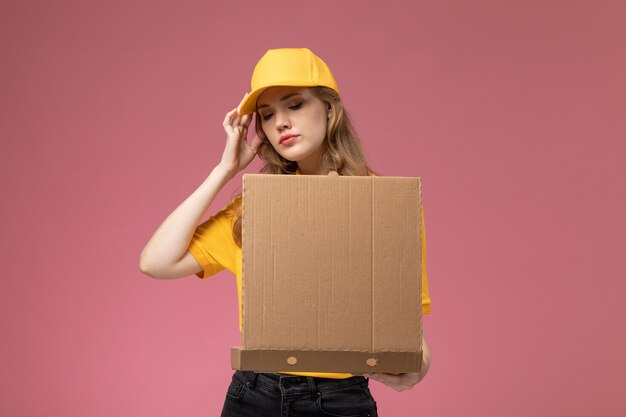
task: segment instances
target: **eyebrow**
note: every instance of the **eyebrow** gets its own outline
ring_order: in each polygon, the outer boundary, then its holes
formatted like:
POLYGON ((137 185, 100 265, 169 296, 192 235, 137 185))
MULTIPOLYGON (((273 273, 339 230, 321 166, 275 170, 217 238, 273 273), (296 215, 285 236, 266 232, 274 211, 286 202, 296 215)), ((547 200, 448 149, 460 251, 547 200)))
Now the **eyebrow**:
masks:
MULTIPOLYGON (((281 102, 289 99, 295 96, 302 95, 302 93, 292 93, 280 99, 281 102)), ((257 106, 257 109, 265 108, 270 106, 267 104, 262 104, 257 106)))

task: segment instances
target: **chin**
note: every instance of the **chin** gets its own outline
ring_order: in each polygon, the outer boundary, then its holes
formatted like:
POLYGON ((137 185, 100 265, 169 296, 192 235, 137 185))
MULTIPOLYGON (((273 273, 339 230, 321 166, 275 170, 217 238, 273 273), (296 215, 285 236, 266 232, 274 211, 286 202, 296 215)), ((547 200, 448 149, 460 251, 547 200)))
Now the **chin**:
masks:
POLYGON ((301 161, 305 159, 309 156, 309 154, 305 154, 298 152, 290 153, 292 152, 289 152, 281 154, 281 156, 289 161, 293 162, 297 162, 301 161))

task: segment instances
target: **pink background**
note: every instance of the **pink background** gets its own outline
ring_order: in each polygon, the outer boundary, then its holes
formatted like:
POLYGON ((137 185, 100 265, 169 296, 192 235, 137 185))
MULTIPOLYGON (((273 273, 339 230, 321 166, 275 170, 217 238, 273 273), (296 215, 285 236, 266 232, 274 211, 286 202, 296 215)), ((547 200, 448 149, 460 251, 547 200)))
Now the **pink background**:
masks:
MULTIPOLYGON (((267 48, 308 46, 330 64, 375 169, 385 175, 422 176, 428 243, 428 265, 434 312, 423 321, 434 358, 429 376, 411 391, 399 393, 371 381, 381 416, 620 416, 626 413, 623 378, 626 369, 624 333, 626 310, 623 305, 625 236, 626 4, 620 1, 354 1, 215 3, 204 1, 11 1, 0 5, 0 111, 2 207, 0 306, 0 415, 16 417, 218 416, 230 378, 229 347, 239 344, 234 278, 226 272, 209 279, 154 280, 139 272, 139 252, 164 218, 201 183, 221 156, 224 137, 220 121, 248 89, 252 67, 267 48)), ((224 189, 210 211, 220 208, 239 187, 235 180, 224 189)))

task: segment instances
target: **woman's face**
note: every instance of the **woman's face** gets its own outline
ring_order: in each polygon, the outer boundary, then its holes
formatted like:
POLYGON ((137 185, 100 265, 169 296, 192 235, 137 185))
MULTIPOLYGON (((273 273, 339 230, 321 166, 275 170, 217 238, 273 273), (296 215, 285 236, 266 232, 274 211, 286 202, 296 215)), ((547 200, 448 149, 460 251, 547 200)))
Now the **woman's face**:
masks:
POLYGON ((329 111, 325 103, 313 95, 307 87, 294 87, 278 86, 268 88, 259 97, 257 101, 257 111, 262 121, 262 129, 273 147, 285 159, 298 162, 301 170, 305 166, 314 171, 321 166, 320 162, 324 151, 323 143, 326 135, 329 111))

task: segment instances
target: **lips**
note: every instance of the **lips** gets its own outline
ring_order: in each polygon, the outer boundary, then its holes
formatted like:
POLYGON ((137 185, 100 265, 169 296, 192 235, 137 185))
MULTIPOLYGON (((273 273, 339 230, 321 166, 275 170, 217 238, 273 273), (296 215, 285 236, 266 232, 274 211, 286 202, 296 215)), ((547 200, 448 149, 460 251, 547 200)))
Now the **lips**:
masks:
POLYGON ((294 141, 296 139, 292 139, 298 137, 299 135, 288 134, 280 137, 279 144, 288 144, 294 141))

